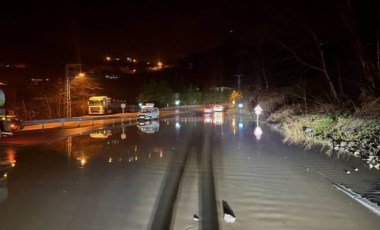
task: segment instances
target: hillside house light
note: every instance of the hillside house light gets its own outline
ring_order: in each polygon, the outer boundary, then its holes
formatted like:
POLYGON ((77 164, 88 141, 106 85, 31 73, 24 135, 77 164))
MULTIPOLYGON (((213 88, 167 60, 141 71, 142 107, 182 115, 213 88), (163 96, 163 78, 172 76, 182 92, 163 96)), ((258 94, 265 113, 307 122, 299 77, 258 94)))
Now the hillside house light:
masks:
POLYGON ((243 108, 243 103, 239 103, 238 106, 239 108, 243 108))

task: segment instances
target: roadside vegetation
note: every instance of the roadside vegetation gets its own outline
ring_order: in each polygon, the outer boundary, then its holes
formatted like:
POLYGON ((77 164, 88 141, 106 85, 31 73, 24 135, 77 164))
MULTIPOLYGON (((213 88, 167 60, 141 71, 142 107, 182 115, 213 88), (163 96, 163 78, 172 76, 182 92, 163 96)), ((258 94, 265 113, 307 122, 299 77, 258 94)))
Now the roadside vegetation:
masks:
POLYGON ((317 101, 309 101, 305 103, 299 98, 297 94, 289 90, 282 89, 278 91, 266 92, 259 98, 259 102, 264 109, 265 113, 266 123, 275 130, 283 134, 285 143, 304 145, 307 149, 315 145, 319 145, 327 149, 328 154, 335 151, 341 154, 351 155, 361 158, 368 164, 370 168, 380 169, 380 97, 365 95, 359 98, 360 104, 354 107, 348 103, 337 104, 317 101))

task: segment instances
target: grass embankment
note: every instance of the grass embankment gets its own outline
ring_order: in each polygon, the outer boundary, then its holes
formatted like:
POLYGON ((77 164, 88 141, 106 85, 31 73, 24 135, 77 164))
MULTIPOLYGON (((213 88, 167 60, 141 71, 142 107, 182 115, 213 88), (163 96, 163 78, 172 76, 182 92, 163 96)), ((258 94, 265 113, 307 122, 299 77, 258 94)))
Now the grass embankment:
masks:
POLYGON ((380 169, 380 98, 371 98, 353 110, 330 104, 315 104, 309 103, 305 105, 298 103, 286 104, 284 103, 286 96, 279 97, 274 97, 269 101, 264 101, 261 97, 260 102, 272 113, 268 114, 266 122, 272 127, 284 135, 284 141, 288 143, 302 144, 308 147, 315 145, 321 145, 328 148, 331 151, 335 151, 345 154, 351 154, 366 161, 370 168, 374 167, 380 169), (305 112, 307 106, 308 112, 305 112))
POLYGON ((253 117, 251 112, 247 109, 229 108, 226 113, 228 117, 229 116, 237 116, 247 119, 252 119, 252 117, 253 117))

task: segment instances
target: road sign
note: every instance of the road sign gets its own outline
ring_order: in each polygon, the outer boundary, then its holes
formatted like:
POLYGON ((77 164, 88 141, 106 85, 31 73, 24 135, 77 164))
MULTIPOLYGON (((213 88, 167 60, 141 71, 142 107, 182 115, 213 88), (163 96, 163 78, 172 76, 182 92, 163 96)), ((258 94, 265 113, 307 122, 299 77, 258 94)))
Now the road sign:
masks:
POLYGON ((126 104, 124 103, 121 104, 122 112, 124 115, 124 110, 126 106, 126 104))

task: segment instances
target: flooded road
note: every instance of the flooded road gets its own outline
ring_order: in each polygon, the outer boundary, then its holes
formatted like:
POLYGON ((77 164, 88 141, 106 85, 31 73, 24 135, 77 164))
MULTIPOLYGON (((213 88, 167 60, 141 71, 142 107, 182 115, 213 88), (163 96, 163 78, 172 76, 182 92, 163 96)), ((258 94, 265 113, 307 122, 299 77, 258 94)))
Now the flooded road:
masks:
POLYGON ((301 147, 283 144, 280 136, 265 127, 257 129, 255 123, 237 118, 227 118, 222 113, 206 116, 177 117, 129 127, 97 131, 93 133, 65 139, 57 139, 54 143, 31 146, 0 146, 0 229, 50 229, 232 229, 379 229, 380 217, 332 185, 341 184, 366 197, 373 202, 378 202, 380 195, 380 173, 375 169, 370 169, 357 158, 325 153, 319 149, 305 150, 301 147), (224 217, 222 201, 226 201, 236 217, 235 223, 228 223, 224 217), (198 221, 193 219, 194 215, 200 217, 198 221))

